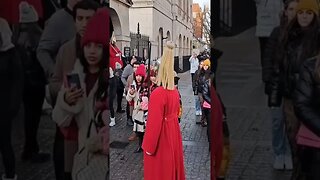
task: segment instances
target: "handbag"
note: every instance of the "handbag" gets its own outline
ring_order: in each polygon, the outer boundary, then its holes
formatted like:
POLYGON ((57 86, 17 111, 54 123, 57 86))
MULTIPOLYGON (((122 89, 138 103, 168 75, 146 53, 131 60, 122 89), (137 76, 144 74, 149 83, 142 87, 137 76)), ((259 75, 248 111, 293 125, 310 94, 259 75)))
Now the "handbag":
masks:
POLYGON ((210 109, 211 107, 211 105, 206 101, 204 101, 203 106, 205 108, 206 108, 210 109))
POLYGON ((311 147, 320 148, 320 137, 315 134, 302 123, 301 124, 298 131, 296 138, 297 144, 300 145, 311 147))
POLYGON ((105 180, 109 169, 109 165, 108 156, 109 146, 107 141, 108 132, 107 127, 101 126, 100 118, 103 113, 97 113, 94 118, 90 122, 87 133, 87 140, 90 139, 89 144, 92 147, 86 146, 82 147, 79 152, 75 154, 74 159, 72 174, 73 180, 89 180, 93 179, 98 180, 105 180), (91 135, 91 129, 94 129, 98 132, 93 138, 91 135), (97 146, 100 150, 95 149, 97 146), (94 128, 91 126, 95 126, 94 128))

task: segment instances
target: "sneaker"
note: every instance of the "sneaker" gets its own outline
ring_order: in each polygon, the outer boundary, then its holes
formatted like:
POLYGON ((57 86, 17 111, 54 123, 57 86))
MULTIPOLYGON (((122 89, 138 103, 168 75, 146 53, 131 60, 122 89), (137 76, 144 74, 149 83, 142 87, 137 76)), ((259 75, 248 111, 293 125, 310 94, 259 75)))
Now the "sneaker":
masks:
POLYGON ((284 168, 285 164, 285 160, 283 155, 279 155, 277 156, 276 156, 274 160, 273 167, 275 170, 284 170, 285 166, 284 168))
POLYGON ((109 126, 112 127, 116 125, 115 120, 115 118, 110 118, 111 122, 110 122, 109 126))
POLYGON ((199 112, 199 116, 202 116, 202 111, 200 110, 199 112))
POLYGON ((2 180, 17 180, 17 175, 16 175, 12 178, 7 178, 3 173, 2 178, 2 180))
POLYGON ((195 115, 196 113, 196 116, 199 116, 199 111, 196 111, 195 115))
POLYGON ((288 170, 292 170, 293 169, 293 165, 291 156, 290 155, 286 155, 284 158, 285 169, 288 170))

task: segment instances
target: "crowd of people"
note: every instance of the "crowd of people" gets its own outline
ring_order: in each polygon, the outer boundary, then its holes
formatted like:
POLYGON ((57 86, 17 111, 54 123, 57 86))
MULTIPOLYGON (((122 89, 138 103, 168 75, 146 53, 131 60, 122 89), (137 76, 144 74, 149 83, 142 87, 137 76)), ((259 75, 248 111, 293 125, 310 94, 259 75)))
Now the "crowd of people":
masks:
MULTIPOLYGON (((15 158, 11 140, 12 121, 18 113, 22 102, 24 109, 24 123, 25 143, 20 159, 33 163, 44 163, 50 160, 50 153, 42 152, 37 138, 44 100, 52 106, 51 117, 56 126, 53 150, 53 161, 56 180, 85 180, 93 177, 98 180, 109 179, 109 129, 117 124, 116 113, 127 113, 127 125, 132 127, 132 135, 128 137, 129 141, 139 140, 135 153, 144 153, 144 179, 185 179, 182 139, 179 125, 183 112, 181 97, 178 87, 179 78, 174 69, 174 44, 168 40, 161 58, 158 62, 147 66, 145 61, 141 61, 139 57, 131 56, 129 63, 123 60, 121 50, 117 47, 109 10, 100 1, 90 0, 69 0, 64 8, 59 8, 42 24, 35 8, 24 0, 19 5, 19 24, 13 24, 0 17, 0 29, 1 39, 0 43, 1 71, 1 80, 7 84, 8 88, 1 88, 1 111, 5 118, 0 125, 0 146, 5 172, 2 177, 3 180, 16 180, 18 177, 16 173, 15 158), (123 98, 126 100, 126 110, 122 109, 123 98), (115 99, 117 104, 116 111, 114 107, 115 99)), ((199 53, 194 52, 190 60, 191 65, 192 85, 196 102, 196 116, 202 116, 200 124, 207 129, 209 151, 219 152, 212 145, 215 140, 210 139, 215 134, 211 127, 212 119, 221 117, 216 116, 212 117, 211 104, 216 94, 213 90, 215 81, 215 69, 207 52, 199 53)), ((217 174, 222 179, 225 175, 226 167, 222 167, 217 174)), ((221 115, 226 120, 226 112, 222 103, 221 115)), ((229 154, 228 142, 222 152, 229 154)), ((228 134, 228 128, 223 128, 224 135, 228 134)), ((216 98, 215 103, 222 100, 216 98)), ((227 165, 228 159, 223 159, 227 165)), ((213 162, 212 168, 216 167, 213 162)), ((223 121, 225 127, 227 122, 223 121)))

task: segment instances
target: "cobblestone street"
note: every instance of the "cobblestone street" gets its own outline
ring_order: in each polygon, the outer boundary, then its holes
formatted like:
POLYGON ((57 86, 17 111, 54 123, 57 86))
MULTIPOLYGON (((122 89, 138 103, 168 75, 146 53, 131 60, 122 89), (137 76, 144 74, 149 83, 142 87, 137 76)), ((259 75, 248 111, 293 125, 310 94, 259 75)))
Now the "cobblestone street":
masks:
MULTIPOLYGON (((285 171, 277 171, 273 170, 272 165, 273 161, 271 143, 271 121, 269 112, 266 103, 266 97, 263 93, 264 88, 261 79, 261 70, 258 49, 259 51, 258 41, 254 36, 254 29, 250 29, 237 36, 231 37, 218 38, 215 43, 217 48, 223 50, 224 54, 219 61, 219 66, 217 76, 217 88, 227 108, 228 122, 230 133, 231 155, 231 160, 227 178, 229 180, 289 180, 291 172, 285 171)), ((194 180, 209 180, 210 174, 210 159, 206 134, 206 128, 200 126, 195 123, 197 121, 194 109, 194 99, 191 88, 190 76, 189 72, 180 74, 179 88, 182 96, 183 106, 183 116, 180 125, 183 137, 184 158, 187 179, 194 180)), ((133 152, 137 147, 138 141, 129 142, 128 139, 132 132, 132 127, 126 126, 126 118, 125 113, 116 115, 116 125, 110 129, 110 142, 113 146, 110 158, 111 166, 110 179, 115 180, 139 180, 143 179, 143 170, 142 153, 138 154, 133 152)), ((13 142, 17 160, 17 173, 19 176, 19 180, 54 180, 53 161, 42 164, 37 164, 23 163, 20 159, 20 155, 24 138, 23 131, 23 122, 20 114, 13 123, 13 142)), ((44 114, 39 131, 40 146, 43 151, 52 153, 55 126, 50 117, 44 114)), ((3 173, 3 167, 0 163, 0 173, 3 173)))

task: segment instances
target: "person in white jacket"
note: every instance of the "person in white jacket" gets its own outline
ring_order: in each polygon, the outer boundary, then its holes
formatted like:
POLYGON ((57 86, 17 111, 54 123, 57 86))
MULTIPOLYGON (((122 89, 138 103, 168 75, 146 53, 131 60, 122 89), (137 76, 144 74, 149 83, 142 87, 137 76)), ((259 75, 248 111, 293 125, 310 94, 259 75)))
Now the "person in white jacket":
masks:
POLYGON ((194 75, 197 70, 198 70, 199 64, 199 59, 197 57, 197 53, 195 51, 191 54, 193 55, 189 58, 190 66, 190 72, 192 81, 192 83, 194 79, 194 75))
POLYGON ((280 25, 280 18, 283 7, 283 2, 280 0, 255 0, 257 13, 256 20, 256 31, 255 35, 259 38, 260 48, 260 61, 262 61, 262 59, 265 47, 270 35, 272 31, 275 27, 280 25))

